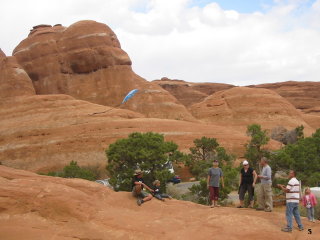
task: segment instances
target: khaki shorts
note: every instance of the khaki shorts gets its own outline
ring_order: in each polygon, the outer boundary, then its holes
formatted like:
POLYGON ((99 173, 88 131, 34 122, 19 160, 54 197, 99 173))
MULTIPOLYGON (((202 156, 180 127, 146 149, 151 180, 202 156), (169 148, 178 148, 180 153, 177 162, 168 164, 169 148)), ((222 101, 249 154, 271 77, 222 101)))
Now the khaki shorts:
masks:
POLYGON ((135 189, 135 187, 133 187, 132 193, 133 197, 139 198, 143 198, 142 199, 148 196, 150 194, 146 192, 147 191, 141 190, 140 194, 139 192, 138 194, 135 189))

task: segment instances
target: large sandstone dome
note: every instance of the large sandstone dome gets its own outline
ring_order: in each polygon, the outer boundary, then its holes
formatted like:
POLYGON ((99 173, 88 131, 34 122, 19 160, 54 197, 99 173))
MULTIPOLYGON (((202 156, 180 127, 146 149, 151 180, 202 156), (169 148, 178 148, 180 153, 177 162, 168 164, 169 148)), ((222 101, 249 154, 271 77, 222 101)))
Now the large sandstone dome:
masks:
POLYGON ((255 123, 260 124, 265 128, 271 129, 272 128, 279 125, 289 128, 294 128, 300 125, 304 125, 307 131, 313 131, 304 120, 302 116, 291 103, 273 91, 266 89, 256 89, 245 87, 234 87, 234 88, 218 92, 211 95, 201 102, 191 106, 190 110, 195 117, 208 122, 239 126, 244 126, 255 123))
POLYGON ((67 94, 79 99, 103 105, 112 106, 116 106, 120 104, 124 96, 131 90, 136 88, 140 90, 139 94, 131 101, 124 106, 127 108, 142 113, 149 117, 169 118, 176 119, 194 120, 186 108, 182 105, 170 94, 157 85, 152 83, 148 82, 133 72, 131 66, 131 61, 127 53, 121 49, 120 44, 115 34, 107 25, 93 21, 80 21, 66 28, 60 25, 51 26, 49 25, 41 25, 37 26, 30 32, 29 36, 18 45, 13 52, 13 55, 31 79, 37 94, 67 94))

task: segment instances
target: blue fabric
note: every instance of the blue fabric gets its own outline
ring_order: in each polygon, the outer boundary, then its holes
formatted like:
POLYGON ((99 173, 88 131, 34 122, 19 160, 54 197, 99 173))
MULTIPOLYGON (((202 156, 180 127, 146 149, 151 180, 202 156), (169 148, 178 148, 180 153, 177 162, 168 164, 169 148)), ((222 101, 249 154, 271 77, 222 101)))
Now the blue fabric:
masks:
POLYGON ((293 226, 293 223, 292 218, 294 217, 297 223, 299 228, 303 228, 303 226, 301 222, 299 210, 299 203, 286 202, 286 214, 287 224, 287 228, 292 230, 293 226))
POLYGON ((138 91, 138 89, 133 89, 135 90, 130 91, 124 99, 123 98, 122 105, 124 103, 134 96, 138 91))

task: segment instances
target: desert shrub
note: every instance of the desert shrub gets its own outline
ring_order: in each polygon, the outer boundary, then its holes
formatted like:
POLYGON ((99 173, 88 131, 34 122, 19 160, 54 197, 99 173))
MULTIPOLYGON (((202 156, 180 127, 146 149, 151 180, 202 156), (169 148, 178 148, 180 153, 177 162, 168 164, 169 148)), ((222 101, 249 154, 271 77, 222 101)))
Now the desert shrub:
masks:
POLYGON ((107 169, 110 176, 110 183, 117 190, 130 191, 132 187, 131 184, 132 178, 135 170, 139 168, 145 173, 144 178, 149 187, 155 179, 161 180, 161 189, 165 191, 167 181, 174 176, 172 175, 166 166, 169 161, 175 162, 184 155, 178 151, 178 146, 173 142, 164 141, 164 136, 160 134, 151 132, 145 133, 140 133, 136 132, 129 135, 129 138, 121 139, 110 145, 106 152, 108 163, 107 169))
POLYGON ((46 174, 45 175, 58 177, 69 178, 79 178, 88 180, 93 181, 97 179, 94 173, 88 169, 80 167, 77 163, 76 161, 72 161, 68 164, 70 165, 65 166, 62 171, 53 172, 53 171, 46 174))

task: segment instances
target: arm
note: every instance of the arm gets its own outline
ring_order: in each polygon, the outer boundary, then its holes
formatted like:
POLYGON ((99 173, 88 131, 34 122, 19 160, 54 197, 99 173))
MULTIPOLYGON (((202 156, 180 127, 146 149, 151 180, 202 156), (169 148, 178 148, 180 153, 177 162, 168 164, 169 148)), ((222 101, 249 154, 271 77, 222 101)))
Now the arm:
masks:
POLYGON ((285 186, 281 184, 276 185, 284 192, 287 193, 291 192, 290 191, 290 189, 287 189, 286 186, 285 186))
POLYGON ((224 178, 225 177, 221 176, 221 180, 222 188, 224 188, 224 178))
POLYGON ((242 181, 242 175, 240 171, 239 183, 239 187, 241 185, 242 181))
POLYGON ((151 192, 154 192, 154 190, 150 188, 150 187, 143 183, 142 184, 145 188, 151 192))
POLYGON ((254 179, 253 182, 253 188, 255 186, 258 176, 255 170, 253 172, 254 179))
POLYGON ((207 186, 209 189, 210 176, 208 174, 207 181, 207 186))

